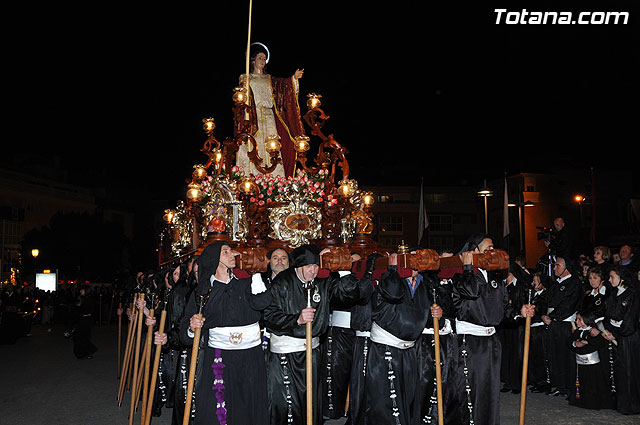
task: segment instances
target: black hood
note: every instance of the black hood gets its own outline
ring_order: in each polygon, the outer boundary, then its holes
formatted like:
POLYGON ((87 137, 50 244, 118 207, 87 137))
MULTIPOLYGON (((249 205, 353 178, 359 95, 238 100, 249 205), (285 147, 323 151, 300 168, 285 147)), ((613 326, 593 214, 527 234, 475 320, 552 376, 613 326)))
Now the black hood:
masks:
POLYGON ((198 282, 199 286, 209 286, 211 276, 215 274, 219 264, 221 248, 226 245, 230 246, 228 242, 224 241, 218 241, 209 245, 203 250, 198 259, 198 282))

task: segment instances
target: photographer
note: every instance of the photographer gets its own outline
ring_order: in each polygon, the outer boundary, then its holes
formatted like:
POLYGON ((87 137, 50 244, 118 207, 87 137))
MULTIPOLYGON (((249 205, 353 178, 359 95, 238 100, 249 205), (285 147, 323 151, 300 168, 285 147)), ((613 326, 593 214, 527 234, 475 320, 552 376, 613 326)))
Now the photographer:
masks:
POLYGON ((553 221, 553 228, 544 228, 539 234, 539 239, 544 239, 545 246, 549 249, 549 253, 557 257, 568 258, 573 258, 572 243, 569 233, 565 227, 565 223, 563 218, 559 217, 553 221))

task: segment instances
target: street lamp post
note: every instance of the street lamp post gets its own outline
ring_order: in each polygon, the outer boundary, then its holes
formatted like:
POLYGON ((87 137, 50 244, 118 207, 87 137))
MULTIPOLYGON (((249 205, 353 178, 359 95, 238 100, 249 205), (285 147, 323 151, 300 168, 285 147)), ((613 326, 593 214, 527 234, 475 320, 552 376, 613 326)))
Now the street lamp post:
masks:
POLYGON ((481 189, 477 192, 478 196, 480 196, 484 198, 484 208, 485 230, 485 234, 488 234, 488 216, 487 201, 487 197, 492 196, 493 192, 488 188, 486 183, 486 179, 485 178, 483 188, 481 189))
POLYGON ((523 207, 530 207, 536 205, 530 201, 526 201, 524 202, 512 202, 508 203, 508 207, 518 207, 519 230, 520 250, 521 253, 524 253, 523 226, 523 207))

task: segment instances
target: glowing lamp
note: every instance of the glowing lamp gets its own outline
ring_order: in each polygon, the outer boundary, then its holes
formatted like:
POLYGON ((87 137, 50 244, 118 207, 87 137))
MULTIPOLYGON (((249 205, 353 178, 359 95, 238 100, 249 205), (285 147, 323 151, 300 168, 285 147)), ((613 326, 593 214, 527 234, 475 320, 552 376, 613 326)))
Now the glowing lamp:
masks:
POLYGON ((232 97, 233 101, 237 104, 240 104, 245 103, 246 99, 246 94, 245 96, 246 91, 244 86, 239 86, 234 88, 234 92, 232 97))
POLYGON ((297 137, 296 136, 294 146, 297 152, 302 153, 308 151, 310 148, 309 141, 309 137, 305 135, 302 135, 297 137))
POLYGON ((38 257, 39 253, 39 250, 37 249, 33 249, 32 248, 31 253, 34 258, 38 257))
POLYGON ((204 130, 208 133, 212 132, 215 128, 215 123, 213 118, 206 118, 202 120, 203 122, 203 126, 204 130))
POLYGON ((222 161, 223 156, 221 151, 219 150, 221 149, 214 148, 212 151, 213 155, 212 156, 215 162, 218 164, 222 161))
POLYGON ((581 195, 576 195, 574 198, 574 200, 578 203, 580 203, 584 201, 586 199, 581 195))
POLYGON ((362 199, 363 203, 368 207, 372 205, 374 202, 374 198, 372 193, 371 192, 367 192, 363 194, 362 199))
POLYGON ((175 215, 173 211, 170 209, 165 209, 164 212, 163 219, 167 224, 171 224, 175 215))
POLYGON ((266 148, 267 152, 271 154, 279 152, 281 148, 281 144, 279 141, 279 136, 275 135, 274 136, 270 136, 266 141, 266 148))
POLYGON ((246 195, 250 195, 252 192, 255 184, 252 179, 251 177, 246 177, 240 181, 240 190, 246 195))
POLYGON ((339 194, 346 197, 350 197, 351 196, 356 192, 357 188, 357 182, 354 180, 344 180, 339 183, 339 194))
POLYGON ((207 176, 207 174, 206 170, 203 165, 200 164, 193 166, 194 170, 192 174, 192 177, 197 180, 201 180, 207 176))
POLYGON ((203 193, 200 187, 197 183, 196 183, 191 182, 188 186, 187 195, 187 199, 190 201, 195 202, 199 202, 203 197, 203 193))
POLYGON ((323 96, 313 93, 311 93, 307 95, 308 99, 307 101, 307 105, 309 109, 313 109, 321 106, 321 103, 320 98, 323 96))

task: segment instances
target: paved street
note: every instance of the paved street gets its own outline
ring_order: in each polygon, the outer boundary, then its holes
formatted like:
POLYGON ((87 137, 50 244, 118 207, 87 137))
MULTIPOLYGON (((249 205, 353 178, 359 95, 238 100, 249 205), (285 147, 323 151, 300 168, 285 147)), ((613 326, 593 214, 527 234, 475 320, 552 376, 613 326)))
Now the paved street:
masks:
MULTIPOLYGON (((113 325, 93 327, 93 341, 100 348, 93 359, 76 360, 72 352, 72 341, 63 337, 63 326, 53 325, 50 332, 43 325, 34 325, 31 337, 23 337, 14 345, 0 345, 0 425, 124 425, 128 424, 129 402, 128 392, 121 407, 117 406, 117 394, 118 384, 116 367, 117 327, 113 325)), ((592 411, 568 406, 564 399, 529 393, 527 400, 527 425, 616 425, 640 423, 640 416, 623 416, 612 410, 592 411)), ((518 424, 519 395, 509 394, 501 395, 501 424, 518 424)), ((169 412, 165 411, 161 417, 151 420, 154 425, 167 425, 171 423, 169 412)), ((326 422, 326 425, 344 425, 344 420, 326 422)), ((139 412, 134 423, 140 422, 139 412)))

